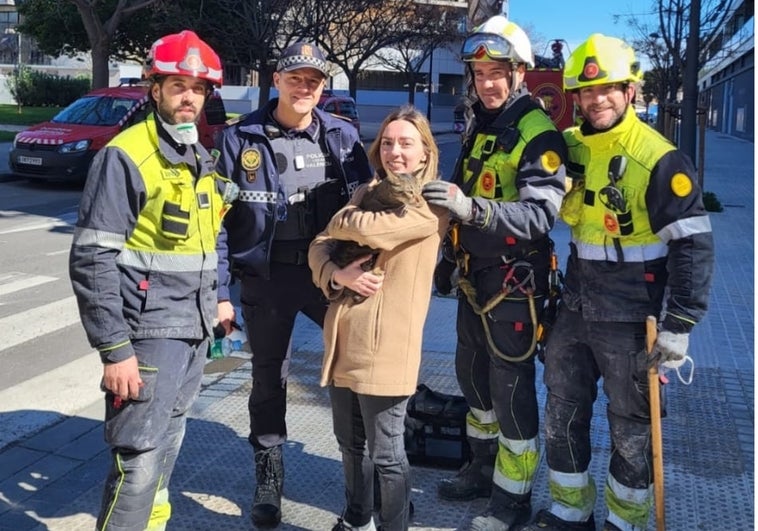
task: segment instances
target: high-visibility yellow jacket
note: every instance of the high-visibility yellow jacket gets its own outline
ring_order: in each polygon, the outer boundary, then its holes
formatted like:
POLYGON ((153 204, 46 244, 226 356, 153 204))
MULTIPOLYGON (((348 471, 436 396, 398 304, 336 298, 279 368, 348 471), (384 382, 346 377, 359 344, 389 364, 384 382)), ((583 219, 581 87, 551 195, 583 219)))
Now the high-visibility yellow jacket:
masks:
POLYGON ((595 131, 587 124, 567 129, 564 134, 569 150, 568 170, 577 185, 566 197, 561 214, 572 227, 572 252, 568 263, 563 301, 572 309, 581 311, 588 321, 644 322, 646 315, 660 315, 665 289, 669 290, 663 327, 674 332, 688 332, 705 313, 713 265, 713 245, 711 228, 691 161, 655 130, 640 121, 631 107, 617 125, 606 131, 595 131), (609 176, 614 156, 626 161, 624 175, 615 176, 615 186, 609 176), (623 199, 623 209, 609 202, 609 197, 615 193, 611 185, 623 199))
POLYGON ((217 310, 217 258, 215 246, 222 219, 233 197, 225 199, 226 183, 214 172, 212 158, 201 145, 179 147, 159 128, 152 117, 120 133, 94 158, 84 190, 70 255, 70 275, 79 306, 82 322, 93 347, 99 350, 104 361, 120 361, 133 355, 131 340, 142 338, 168 338, 201 339, 212 334, 212 322, 217 310))
POLYGON ((464 146, 452 179, 473 199, 475 216, 471 222, 461 226, 459 232, 459 246, 467 253, 470 272, 497 267, 514 259, 525 259, 534 266, 538 293, 546 291, 550 256, 550 247, 547 235, 554 225, 564 193, 566 147, 561 135, 546 113, 532 102, 530 94, 524 89, 515 95, 512 102, 496 115, 483 109, 478 102, 474 107, 476 121, 471 137, 464 146))

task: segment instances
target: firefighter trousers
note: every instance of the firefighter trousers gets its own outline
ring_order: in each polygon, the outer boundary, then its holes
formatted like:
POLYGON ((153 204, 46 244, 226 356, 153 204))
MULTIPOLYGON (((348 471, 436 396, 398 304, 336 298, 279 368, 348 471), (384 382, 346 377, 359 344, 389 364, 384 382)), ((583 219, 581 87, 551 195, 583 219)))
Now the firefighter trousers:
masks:
MULTIPOLYGON (((461 296, 458 303, 457 330, 458 337, 455 358, 456 372, 458 383, 472 413, 467 420, 467 436, 479 439, 499 439, 498 455, 493 479, 496 484, 508 492, 520 495, 530 493, 538 461, 538 435, 539 423, 535 381, 535 355, 519 362, 506 361, 495 354, 488 343, 481 318, 474 310, 465 297, 461 296), (472 422, 472 415, 477 417, 476 422, 472 422)), ((505 306, 494 316, 487 317, 492 340, 501 352, 517 357, 527 351, 531 341, 532 328, 520 325, 505 319, 505 314, 527 314, 525 301, 518 312, 506 312, 505 306)))
POLYGON ((101 508, 97 521, 97 529, 101 531, 141 531, 152 528, 160 529, 171 516, 167 490, 176 459, 183 440, 186 422, 186 414, 198 395, 210 340, 143 339, 132 341, 140 369, 140 374, 144 383, 139 398, 119 404, 112 393, 106 391, 105 440, 111 446, 112 462, 104 489, 101 508), (161 507, 152 507, 157 496, 161 507))
MULTIPOLYGON (((565 305, 560 308, 557 320, 546 347, 544 379, 548 390, 545 424, 547 460, 551 473, 551 492, 566 492, 563 504, 582 503, 583 507, 573 507, 578 516, 588 515, 594 505, 594 485, 584 484, 585 494, 571 493, 570 481, 560 486, 560 479, 587 473, 591 457, 590 431, 593 408, 598 392, 597 382, 602 377, 604 391, 608 399, 607 415, 611 442, 610 475, 611 499, 619 492, 644 493, 649 487, 652 480, 649 396, 644 322, 586 322, 580 312, 570 310, 565 305)), ((633 511, 643 515, 649 502, 636 495, 627 500, 618 500, 620 506, 640 505, 633 511)), ((635 520, 631 516, 623 515, 627 521, 635 520)), ((610 506, 615 501, 606 499, 610 506)))

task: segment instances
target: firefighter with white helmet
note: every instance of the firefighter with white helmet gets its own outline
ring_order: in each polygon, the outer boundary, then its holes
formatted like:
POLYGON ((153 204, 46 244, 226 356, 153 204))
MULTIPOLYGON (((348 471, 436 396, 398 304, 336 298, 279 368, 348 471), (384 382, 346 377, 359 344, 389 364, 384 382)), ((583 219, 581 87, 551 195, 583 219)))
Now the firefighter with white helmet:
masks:
POLYGON ((645 323, 647 315, 660 316, 660 330, 654 347, 655 363, 677 371, 686 361, 690 330, 705 314, 713 269, 714 250, 711 229, 691 160, 660 134, 637 118, 634 108, 635 85, 642 77, 633 49, 620 39, 594 33, 572 53, 564 69, 564 89, 569 90, 585 121, 563 132, 569 149, 568 166, 573 185, 562 206, 561 217, 571 228, 571 253, 568 260, 562 304, 546 347, 544 379, 548 390, 545 423, 545 439, 552 505, 538 512, 535 522, 524 530, 595 530, 593 510, 597 499, 595 484, 588 471, 591 457, 590 431, 598 380, 603 377, 612 452, 604 488, 604 499, 608 509, 603 531, 637 531, 647 529, 652 501, 651 415, 647 374, 649 360, 645 350, 645 323))
POLYGON ((461 54, 472 74, 477 100, 473 105, 474 120, 469 128, 451 182, 437 181, 424 185, 423 194, 429 203, 447 208, 455 220, 435 276, 437 291, 450 292, 452 271, 457 265, 459 272, 456 363, 457 380, 470 408, 467 418, 467 433, 473 459, 453 477, 440 483, 438 493, 445 500, 469 500, 479 497, 491 497, 487 512, 472 521, 472 530, 509 530, 531 518, 531 491, 539 459, 538 414, 535 384, 535 349, 538 327, 549 288, 548 278, 552 245, 548 235, 557 217, 564 191, 566 148, 563 138, 542 108, 532 98, 523 81, 526 69, 533 66, 532 46, 523 30, 500 14, 480 25, 464 42, 461 54))
POLYGON ((102 387, 105 399, 105 438, 111 449, 111 463, 96 524, 98 531, 164 530, 171 513, 168 490, 171 475, 184 435, 186 414, 198 394, 217 309, 217 256, 214 248, 222 219, 236 197, 237 186, 215 174, 213 159, 199 142, 195 123, 211 91, 222 82, 221 62, 215 52, 193 32, 185 31, 159 39, 152 47, 146 72, 155 113, 119 134, 94 157, 82 197, 70 255, 70 274, 82 322, 91 345, 98 350, 103 364, 102 387))

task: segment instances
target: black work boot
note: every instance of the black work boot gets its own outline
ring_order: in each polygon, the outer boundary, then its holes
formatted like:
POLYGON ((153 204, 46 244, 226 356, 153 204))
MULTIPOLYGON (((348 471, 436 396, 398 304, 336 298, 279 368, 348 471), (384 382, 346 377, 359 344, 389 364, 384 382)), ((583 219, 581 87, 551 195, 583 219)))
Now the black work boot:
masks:
POLYGON ((438 496, 444 500, 453 501, 469 501, 478 498, 485 498, 490 496, 492 491, 492 481, 496 456, 498 449, 497 439, 483 441, 469 437, 468 439, 472 455, 471 460, 462 467, 453 478, 443 479, 438 485, 438 496))
POLYGON ((520 525, 528 522, 531 517, 531 492, 521 495, 507 492, 495 485, 486 511, 484 515, 474 518, 470 527, 471 531, 509 531, 517 529, 520 525))
POLYGON ((255 451, 256 479, 257 483, 255 491, 252 512, 253 523, 257 526, 277 526, 281 519, 281 500, 284 477, 282 450, 279 445, 268 449, 255 451))
POLYGON ((526 526, 521 527, 518 531, 595 531, 594 515, 592 513, 588 520, 583 522, 567 521, 560 518, 551 513, 546 508, 538 512, 534 522, 526 526))

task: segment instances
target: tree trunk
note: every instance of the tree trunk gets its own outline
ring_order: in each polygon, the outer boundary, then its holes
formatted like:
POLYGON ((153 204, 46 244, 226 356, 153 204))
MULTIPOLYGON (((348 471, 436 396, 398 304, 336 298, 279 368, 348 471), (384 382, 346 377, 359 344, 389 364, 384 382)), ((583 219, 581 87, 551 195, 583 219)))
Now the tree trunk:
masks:
POLYGON ((359 73, 355 71, 346 72, 349 83, 349 94, 357 103, 357 86, 358 82, 357 78, 359 73))
POLYGON ((101 38, 98 42, 93 44, 91 53, 92 65, 92 89, 104 88, 109 86, 109 53, 110 43, 108 38, 101 38))
POLYGON ((275 65, 263 64, 260 66, 258 79, 259 91, 258 109, 262 107, 269 101, 271 92, 273 71, 275 71, 275 65))

